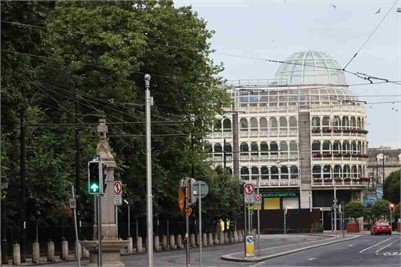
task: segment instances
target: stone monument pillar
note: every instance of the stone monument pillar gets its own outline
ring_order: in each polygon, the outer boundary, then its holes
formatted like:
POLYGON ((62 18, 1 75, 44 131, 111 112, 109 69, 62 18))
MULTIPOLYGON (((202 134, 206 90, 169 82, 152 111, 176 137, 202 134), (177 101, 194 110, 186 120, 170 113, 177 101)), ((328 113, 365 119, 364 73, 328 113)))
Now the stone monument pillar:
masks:
MULTIPOLYGON (((107 135, 108 129, 105 119, 100 119, 98 128, 99 140, 96 151, 96 155, 102 163, 106 173, 105 186, 106 184, 105 192, 101 197, 101 221, 102 241, 101 245, 102 249, 102 267, 124 267, 125 265, 121 261, 120 252, 122 248, 128 244, 128 240, 118 240, 117 233, 117 228, 114 213, 115 215, 114 206, 114 169, 116 168, 116 164, 107 140, 107 135)), ((88 266, 92 267, 97 266, 97 252, 98 240, 94 240, 92 241, 82 241, 81 243, 86 249, 90 251, 90 260, 88 266)), ((94 229, 97 233, 97 227, 95 224, 94 229)))

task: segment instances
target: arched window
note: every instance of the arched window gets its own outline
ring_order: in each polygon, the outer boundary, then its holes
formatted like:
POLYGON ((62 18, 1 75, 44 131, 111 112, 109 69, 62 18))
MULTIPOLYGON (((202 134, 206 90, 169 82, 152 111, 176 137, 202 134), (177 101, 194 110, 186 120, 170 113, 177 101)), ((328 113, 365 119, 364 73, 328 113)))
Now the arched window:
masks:
POLYGON ((270 149, 271 155, 278 155, 278 145, 277 143, 273 141, 273 142, 270 143, 270 149))
POLYGON ((343 177, 346 178, 350 178, 350 166, 348 165, 344 165, 343 170, 343 177))
POLYGON ((222 121, 219 119, 217 119, 215 120, 214 129, 213 128, 214 132, 220 132, 222 127, 222 121))
POLYGON ((224 150, 227 154, 231 155, 232 153, 232 147, 230 143, 226 143, 225 146, 224 150))
POLYGON ((314 165, 313 168, 313 178, 316 179, 321 179, 322 175, 321 177, 321 166, 319 165, 314 165))
POLYGON ((358 176, 357 166, 355 165, 353 165, 352 168, 352 174, 353 178, 357 178, 358 176))
POLYGON ((281 166, 281 171, 280 169, 281 173, 281 179, 286 179, 290 178, 288 176, 288 167, 286 166, 281 166))
POLYGON ((290 178, 293 179, 297 179, 298 177, 298 167, 294 165, 293 164, 290 168, 290 178))
POLYGON ((272 117, 269 119, 269 123, 270 129, 277 130, 278 125, 277 124, 277 119, 273 117, 272 117))
POLYGON ((323 129, 329 129, 330 127, 330 117, 328 116, 324 116, 322 122, 323 129))
POLYGON ((247 143, 243 142, 242 144, 241 142, 240 149, 241 155, 245 155, 243 156, 249 155, 249 147, 247 143))
POLYGON ((268 154, 268 144, 265 142, 261 142, 260 146, 261 154, 262 155, 263 155, 267 156, 268 154))
POLYGON ((257 156, 259 151, 258 144, 256 142, 252 142, 251 145, 251 154, 255 156, 255 155, 257 156))
POLYGON ((258 131, 258 126, 257 119, 255 118, 251 118, 250 121, 251 131, 258 131))
POLYGON ((270 170, 271 172, 271 179, 278 179, 279 177, 279 172, 277 167, 276 166, 272 166, 270 170))
POLYGON ((316 127, 317 128, 321 126, 320 119, 320 117, 316 116, 315 115, 312 119, 312 127, 316 127))
POLYGON ((295 141, 291 141, 290 144, 290 154, 292 155, 296 155, 298 154, 298 150, 297 143, 295 141))
POLYGON ((355 129, 356 127, 356 120, 354 116, 352 116, 350 120, 350 122, 351 128, 355 129))
POLYGON ((365 129, 365 121, 363 117, 361 120, 361 128, 364 129, 365 129))
POLYGON ((358 141, 357 146, 357 153, 362 153, 362 145, 361 141, 358 141))
POLYGON ((341 177, 341 173, 342 169, 340 165, 335 165, 334 168, 334 178, 339 178, 341 177))
POLYGON ((314 142, 313 140, 312 147, 312 153, 320 153, 321 151, 321 145, 320 141, 316 140, 314 142))
POLYGON ((261 175, 262 179, 268 179, 269 177, 269 170, 266 166, 262 166, 261 169, 261 175))
POLYGON ((225 120, 224 118, 223 125, 223 131, 226 132, 231 132, 231 123, 230 119, 226 118, 225 120))
POLYGON ((359 165, 358 168, 358 176, 359 178, 363 177, 362 168, 363 167, 359 165))
POLYGON ((292 117, 289 118, 289 122, 290 130, 297 130, 297 120, 296 118, 292 116, 292 117))
POLYGON ((251 169, 251 171, 252 179, 255 180, 259 178, 259 169, 257 167, 253 166, 251 169))
POLYGON ((329 154, 330 152, 331 154, 331 142, 327 140, 323 142, 323 153, 329 154))
POLYGON ((243 131, 248 131, 248 122, 246 118, 241 118, 240 123, 240 130, 243 131))
POLYGON ((222 151, 222 147, 220 143, 216 143, 214 146, 214 152, 217 153, 221 153, 222 151))
POLYGON ((249 178, 249 169, 246 167, 242 167, 241 170, 241 178, 244 180, 248 180, 249 178))
POLYGON ((357 129, 361 129, 361 119, 359 116, 357 119, 357 129))
POLYGON ((342 128, 345 129, 349 128, 349 118, 347 116, 343 116, 342 121, 342 128))
POLYGON ((344 141, 343 144, 343 153, 349 153, 350 151, 350 146, 349 141, 344 141))
POLYGON ((357 149, 356 141, 352 141, 351 144, 351 151, 352 153, 356 153, 357 149))
POLYGON ((210 143, 206 143, 204 147, 204 151, 207 153, 213 153, 213 149, 211 144, 210 143))
POLYGON ((279 121, 280 125, 280 130, 287 130, 287 119, 284 117, 280 117, 279 121))
POLYGON ((333 147, 333 153, 341 153, 341 145, 340 141, 336 140, 335 142, 334 140, 333 147))
POLYGON ((325 165, 323 168, 323 178, 326 179, 331 179, 332 169, 330 165, 325 165))
POLYGON ((333 121, 333 128, 336 129, 340 129, 341 127, 341 120, 339 116, 334 116, 333 121))
POLYGON ((280 144, 280 155, 288 155, 288 146, 287 142, 283 141, 281 141, 280 144))
POLYGON ((268 126, 267 119, 263 117, 260 119, 260 130, 263 131, 267 132, 268 130, 268 126))

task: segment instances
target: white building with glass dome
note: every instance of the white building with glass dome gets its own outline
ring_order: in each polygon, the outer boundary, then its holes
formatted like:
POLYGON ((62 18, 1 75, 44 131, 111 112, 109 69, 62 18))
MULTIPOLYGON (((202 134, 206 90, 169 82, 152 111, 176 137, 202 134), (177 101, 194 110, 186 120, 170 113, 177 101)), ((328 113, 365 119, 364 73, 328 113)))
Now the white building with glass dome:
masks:
POLYGON ((368 181, 366 177, 367 151, 366 113, 363 104, 349 91, 344 74, 336 60, 325 53, 314 51, 305 51, 295 53, 282 63, 276 73, 274 80, 239 81, 226 84, 228 92, 233 101, 233 106, 226 109, 227 113, 220 118, 212 133, 208 137, 208 144, 206 148, 211 154, 211 159, 215 165, 224 165, 234 173, 238 173, 243 180, 255 183, 260 177, 260 186, 263 199, 262 209, 308 209, 312 206, 328 213, 324 216, 329 216, 334 197, 334 187, 336 187, 338 201, 347 203, 351 200, 361 200, 368 181), (239 161, 238 170, 234 170, 234 160, 233 153, 236 149, 233 144, 236 135, 232 130, 237 128, 239 161), (238 113, 238 128, 233 120, 238 113))

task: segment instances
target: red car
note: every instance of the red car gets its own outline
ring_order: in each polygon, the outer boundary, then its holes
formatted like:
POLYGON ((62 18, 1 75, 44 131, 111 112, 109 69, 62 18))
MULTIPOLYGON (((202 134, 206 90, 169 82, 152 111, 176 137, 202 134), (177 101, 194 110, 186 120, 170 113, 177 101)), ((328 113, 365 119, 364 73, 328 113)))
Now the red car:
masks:
POLYGON ((392 235, 392 229, 389 223, 385 222, 376 222, 374 226, 372 227, 371 231, 371 235, 384 234, 392 235))

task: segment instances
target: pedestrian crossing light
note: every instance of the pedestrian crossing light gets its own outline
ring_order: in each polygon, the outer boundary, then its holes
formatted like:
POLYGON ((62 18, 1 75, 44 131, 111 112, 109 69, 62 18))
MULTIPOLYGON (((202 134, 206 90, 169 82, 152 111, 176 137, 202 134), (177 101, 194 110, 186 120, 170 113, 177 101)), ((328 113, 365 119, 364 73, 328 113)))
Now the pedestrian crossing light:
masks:
POLYGON ((103 191, 103 178, 102 165, 100 161, 92 161, 88 162, 88 190, 89 194, 97 195, 102 193, 103 191))

